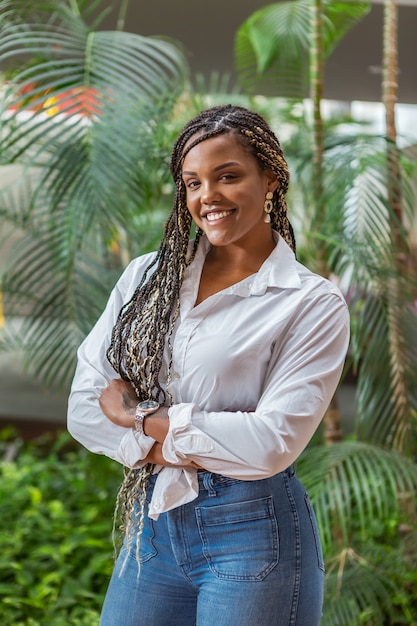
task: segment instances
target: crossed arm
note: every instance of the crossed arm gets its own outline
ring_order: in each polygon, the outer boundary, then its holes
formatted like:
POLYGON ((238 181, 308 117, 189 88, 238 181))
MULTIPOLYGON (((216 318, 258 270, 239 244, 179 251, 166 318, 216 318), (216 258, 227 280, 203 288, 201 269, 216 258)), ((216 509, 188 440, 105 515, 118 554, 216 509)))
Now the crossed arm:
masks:
MULTIPOLYGON (((99 401, 101 410, 106 417, 114 424, 125 428, 135 428, 135 413, 138 400, 132 387, 130 384, 121 379, 112 379, 101 395, 99 401)), ((172 465, 165 460, 162 453, 162 446, 169 429, 169 422, 168 407, 162 406, 155 412, 145 418, 143 425, 144 433, 155 440, 155 443, 150 451, 144 461, 150 463, 157 465, 172 465)), ((200 468, 202 467, 191 461, 183 465, 190 467, 200 468)))

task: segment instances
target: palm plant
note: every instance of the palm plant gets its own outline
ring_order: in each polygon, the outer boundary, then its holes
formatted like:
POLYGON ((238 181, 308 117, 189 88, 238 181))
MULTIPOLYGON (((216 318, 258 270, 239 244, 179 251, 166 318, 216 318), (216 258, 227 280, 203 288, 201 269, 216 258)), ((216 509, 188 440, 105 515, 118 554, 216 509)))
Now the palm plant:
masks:
MULTIPOLYGON (((297 0, 297 2, 285 2, 268 6, 256 12, 241 26, 236 37, 236 55, 237 65, 243 84, 249 89, 265 89, 265 84, 288 97, 301 98, 309 93, 313 104, 313 120, 311 138, 312 162, 313 172, 310 178, 311 200, 314 211, 311 217, 310 229, 319 232, 325 219, 326 207, 323 201, 323 123, 321 107, 324 77, 324 58, 329 55, 340 40, 351 27, 369 11, 369 4, 364 2, 338 3, 335 8, 333 1, 313 0, 297 0)), ((324 419, 326 439, 331 442, 341 439, 341 419, 336 393, 324 419)), ((324 246, 316 246, 312 255, 314 266, 324 277, 330 273, 324 246)))
POLYGON ((300 473, 312 495, 323 536, 327 566, 324 624, 341 625, 415 623, 417 609, 412 589, 416 582, 414 572, 417 561, 415 503, 417 468, 411 457, 415 454, 417 401, 414 386, 417 374, 416 342, 417 317, 414 303, 416 288, 414 278, 403 268, 409 245, 403 217, 411 216, 416 202, 411 180, 417 164, 405 151, 400 152, 392 135, 388 139, 355 130, 353 124, 343 137, 334 126, 323 138, 321 112, 323 68, 321 55, 330 51, 343 31, 338 26, 346 11, 354 9, 353 20, 368 10, 359 4, 298 0, 268 6, 258 11, 241 27, 236 38, 237 64, 245 86, 271 89, 271 78, 276 84, 275 94, 303 97, 310 92, 314 107, 313 124, 306 118, 286 144, 286 152, 292 161, 298 191, 303 197, 307 245, 303 247, 304 260, 324 274, 332 272, 338 276, 348 297, 352 323, 350 354, 358 375, 356 426, 353 440, 326 446, 317 443, 309 448, 300 463, 300 473), (331 44, 327 43, 327 31, 332 33, 331 44))
POLYGON ((346 441, 328 446, 312 446, 300 460, 299 471, 314 503, 326 558, 325 603, 323 622, 324 626, 367 624, 385 624, 414 623, 403 619, 415 615, 412 592, 416 584, 415 567, 417 555, 417 532, 412 527, 404 505, 409 496, 416 492, 417 468, 413 461, 392 450, 385 450, 368 443, 356 441, 346 441))
POLYGON ((96 29, 102 14, 89 26, 86 21, 93 10, 97 13, 97 2, 78 0, 27 3, 19 0, 1 0, 0 5, 0 62, 7 73, 0 101, 0 162, 2 169, 0 204, 2 255, 6 260, 0 289, 3 293, 5 312, 19 322, 16 327, 10 322, 6 324, 1 337, 2 346, 22 350, 30 370, 49 385, 66 386, 73 373, 76 348, 99 314, 116 278, 131 257, 155 245, 166 209, 165 186, 168 182, 168 156, 174 130, 170 121, 175 103, 187 77, 187 66, 181 46, 164 38, 146 37, 119 31, 100 31, 96 29))

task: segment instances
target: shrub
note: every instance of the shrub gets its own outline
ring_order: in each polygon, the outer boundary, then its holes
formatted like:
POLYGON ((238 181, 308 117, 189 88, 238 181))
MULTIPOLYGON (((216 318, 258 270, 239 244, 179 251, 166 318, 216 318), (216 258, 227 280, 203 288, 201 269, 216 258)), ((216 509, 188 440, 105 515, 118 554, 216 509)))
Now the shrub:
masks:
MULTIPOLYGON (((93 455, 71 443, 69 436, 65 432, 55 440, 49 438, 28 444, 19 444, 14 460, 0 462, 0 616, 2 626, 37 625, 66 626, 70 625, 89 626, 98 623, 98 616, 113 564, 113 550, 111 536, 113 510, 117 489, 122 477, 122 468, 116 463, 104 457, 93 455)), ((1 447, 4 455, 11 447, 10 436, 3 433, 1 447)))

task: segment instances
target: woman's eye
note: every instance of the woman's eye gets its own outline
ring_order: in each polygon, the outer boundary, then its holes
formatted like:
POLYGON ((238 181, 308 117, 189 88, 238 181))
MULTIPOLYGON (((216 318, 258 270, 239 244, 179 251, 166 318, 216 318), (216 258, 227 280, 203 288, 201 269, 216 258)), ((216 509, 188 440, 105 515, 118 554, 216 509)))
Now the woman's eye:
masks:
POLYGON ((199 185, 199 181, 193 180, 192 181, 188 181, 185 183, 187 188, 194 188, 198 186, 199 185))

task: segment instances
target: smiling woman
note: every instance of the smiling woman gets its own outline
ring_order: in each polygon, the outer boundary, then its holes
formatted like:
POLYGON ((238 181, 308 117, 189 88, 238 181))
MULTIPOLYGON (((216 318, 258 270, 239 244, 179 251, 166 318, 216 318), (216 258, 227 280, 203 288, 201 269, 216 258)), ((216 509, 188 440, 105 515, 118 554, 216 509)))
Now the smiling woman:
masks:
POLYGON ((196 303, 198 304, 211 295, 236 283, 258 271, 275 246, 271 227, 265 220, 264 206, 266 194, 274 192, 278 185, 277 179, 272 171, 261 169, 256 158, 244 148, 238 137, 221 134, 196 145, 189 150, 184 159, 182 176, 187 192, 187 206, 195 222, 205 233, 212 247, 207 255, 200 280, 196 303))
MULTIPOLYGON (((232 252, 233 258, 240 251, 254 266, 252 272, 257 271, 274 246, 271 228, 264 220, 264 206, 266 194, 275 191, 278 185, 277 179, 272 171, 261 169, 255 157, 244 148, 237 137, 222 134, 197 144, 189 150, 184 159, 183 168, 183 178, 187 191, 187 206, 195 222, 206 234, 215 251, 221 256, 224 252, 224 247, 232 245, 237 248, 232 252)), ((239 265, 241 260, 235 259, 239 265)))
POLYGON ((324 571, 322 553, 314 513, 304 488, 292 467, 318 427, 338 383, 348 346, 349 326, 347 307, 337 287, 296 262, 295 239, 284 202, 290 176, 279 142, 262 117, 244 108, 228 105, 207 109, 186 125, 173 147, 171 170, 176 188, 174 203, 159 250, 132 261, 117 284, 102 316, 80 348, 69 406, 69 428, 73 436, 94 452, 105 454, 126 466, 127 476, 119 494, 125 540, 114 571, 102 612, 101 625, 152 626, 250 626, 267 623, 277 626, 317 626, 321 619, 324 571), (193 220, 197 228, 195 240, 189 240, 193 220))

